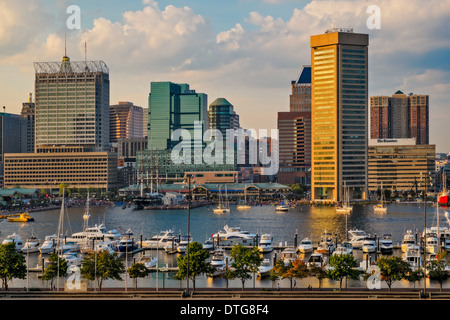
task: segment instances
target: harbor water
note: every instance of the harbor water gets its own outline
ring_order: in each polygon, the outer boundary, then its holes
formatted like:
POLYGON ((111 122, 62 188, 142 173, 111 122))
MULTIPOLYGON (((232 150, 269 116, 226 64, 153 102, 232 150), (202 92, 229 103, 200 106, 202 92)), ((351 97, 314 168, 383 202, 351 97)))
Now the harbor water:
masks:
MULTIPOLYGON (((190 230, 193 240, 202 243, 214 233, 223 230, 224 226, 237 227, 259 235, 269 232, 273 237, 275 246, 294 246, 295 239, 299 242, 306 237, 311 238, 316 245, 319 241, 321 234, 325 231, 332 233, 339 243, 346 240, 346 231, 354 228, 363 230, 370 235, 381 237, 385 234, 391 234, 395 245, 400 244, 406 231, 422 232, 424 227, 424 205, 417 203, 397 203, 388 205, 388 212, 382 214, 373 212, 373 205, 354 205, 353 212, 348 214, 336 213, 334 207, 301 205, 284 212, 276 212, 274 206, 270 205, 255 206, 248 210, 237 210, 235 205, 231 205, 231 213, 214 214, 212 205, 190 209, 190 230)), ((188 210, 140 210, 112 206, 110 207, 91 207, 89 225, 104 224, 108 230, 115 229, 122 233, 131 228, 136 242, 150 238, 164 230, 173 229, 176 234, 187 235, 188 210)), ((9 234, 18 233, 24 242, 32 235, 43 241, 45 236, 57 233, 60 210, 49 210, 30 213, 35 221, 24 223, 10 222, 5 219, 0 221, 0 240, 5 239, 9 234)), ((153 272, 149 277, 138 280, 138 288, 185 288, 186 280, 175 280, 171 272, 153 272)), ((80 207, 67 208, 67 216, 64 224, 65 234, 69 236, 82 230, 84 208, 80 207)), ((197 278, 196 288, 241 288, 241 280, 226 280, 222 278, 210 278, 205 275, 197 278)), ((49 288, 50 283, 40 279, 37 272, 29 272, 28 280, 14 279, 9 283, 9 287, 49 288)), ((275 283, 268 279, 258 279, 256 276, 246 282, 246 288, 274 288, 278 282, 281 287, 289 287, 289 280, 279 280, 275 283)), ((160 267, 175 267, 177 254, 166 254, 163 250, 148 250, 144 253, 158 256, 160 267)), ((122 281, 103 281, 103 287, 134 288, 134 281, 124 276, 122 281)), ((38 269, 46 255, 37 252, 26 255, 28 267, 38 269)), ((426 207, 427 227, 436 226, 436 208, 430 205, 426 207)), ((296 280, 296 287, 318 287, 318 280, 314 278, 296 280)), ((406 281, 394 282, 394 287, 421 287, 421 282, 413 284, 406 281)), ((440 226, 448 226, 444 213, 445 208, 439 208, 440 226)), ((351 287, 362 287, 366 285, 362 281, 349 281, 344 286, 351 287)), ((324 280, 321 287, 338 287, 339 283, 329 280, 324 280)), ((127 256, 126 262, 128 266, 139 258, 140 253, 127 256)), ((358 261, 365 261, 367 257, 359 250, 354 250, 354 254, 358 261)), ((264 254, 265 258, 273 259, 275 254, 280 255, 280 251, 276 250, 272 252, 264 254)), ((439 283, 428 280, 427 287, 438 287, 439 283)), ((396 250, 393 254, 400 254, 400 250, 396 250)), ((90 282, 90 288, 96 285, 90 282)))

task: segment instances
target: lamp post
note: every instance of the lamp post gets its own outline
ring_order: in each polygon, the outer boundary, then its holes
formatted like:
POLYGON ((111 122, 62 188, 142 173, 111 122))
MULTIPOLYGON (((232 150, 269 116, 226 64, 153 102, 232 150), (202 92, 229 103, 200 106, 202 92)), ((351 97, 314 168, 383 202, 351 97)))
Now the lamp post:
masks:
POLYGON ((188 296, 190 295, 189 288, 189 251, 190 231, 190 217, 191 197, 191 190, 192 176, 189 174, 187 174, 188 192, 188 211, 187 232, 187 245, 186 249, 187 255, 187 263, 186 284, 186 292, 188 296))
POLYGON ((423 242, 423 296, 426 297, 426 243, 427 239, 426 224, 426 212, 427 200, 428 186, 431 186, 432 184, 431 172, 429 172, 424 175, 422 175, 422 171, 420 174, 424 184, 424 221, 423 242))

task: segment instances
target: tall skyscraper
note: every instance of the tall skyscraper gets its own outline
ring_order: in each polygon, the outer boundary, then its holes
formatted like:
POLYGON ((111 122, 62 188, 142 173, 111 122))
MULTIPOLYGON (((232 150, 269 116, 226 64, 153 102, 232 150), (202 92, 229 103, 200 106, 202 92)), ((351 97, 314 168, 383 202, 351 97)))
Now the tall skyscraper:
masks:
POLYGON ((428 95, 419 95, 411 94, 407 95, 398 90, 391 97, 387 96, 372 96, 370 99, 370 107, 371 113, 370 117, 371 127, 371 139, 399 139, 416 138, 416 144, 429 144, 429 99, 428 95))
POLYGON ((93 148, 97 150, 109 150, 109 69, 103 61, 70 61, 70 57, 64 56, 61 62, 35 62, 35 102, 37 106, 36 113, 36 147, 45 146, 83 146, 93 148))
POLYGON ((33 153, 35 149, 35 104, 32 100, 32 93, 29 93, 28 102, 23 103, 20 118, 21 116, 21 122, 20 141, 21 139, 20 147, 22 153, 33 153))
POLYGON ((311 66, 308 65, 303 67, 299 77, 296 81, 292 81, 291 84, 292 93, 290 96, 290 112, 311 112, 311 66))
POLYGON ((323 34, 311 36, 312 84, 312 175, 311 184, 312 200, 335 202, 343 201, 344 186, 349 187, 350 198, 360 198, 365 199, 367 195, 367 158, 368 136, 368 34, 354 33, 352 29, 344 29, 336 28, 327 31, 323 34))
POLYGON ((197 93, 189 88, 189 84, 177 84, 170 82, 151 82, 151 91, 148 98, 149 104, 149 136, 148 147, 157 150, 169 150, 179 143, 179 141, 172 141, 171 137, 173 132, 178 129, 185 129, 190 132, 193 139, 193 145, 200 144, 204 142, 194 140, 194 126, 196 121, 201 122, 201 127, 202 133, 209 127, 207 116, 207 95, 203 93, 197 93))
POLYGON ((220 130, 225 140, 227 137, 227 129, 236 129, 240 128, 239 115, 235 111, 233 105, 224 98, 218 98, 213 102, 209 105, 208 114, 209 129, 216 129, 220 130))
POLYGON ((120 139, 143 138, 143 111, 142 107, 136 106, 131 102, 118 102, 118 104, 110 106, 110 142, 116 142, 120 139))

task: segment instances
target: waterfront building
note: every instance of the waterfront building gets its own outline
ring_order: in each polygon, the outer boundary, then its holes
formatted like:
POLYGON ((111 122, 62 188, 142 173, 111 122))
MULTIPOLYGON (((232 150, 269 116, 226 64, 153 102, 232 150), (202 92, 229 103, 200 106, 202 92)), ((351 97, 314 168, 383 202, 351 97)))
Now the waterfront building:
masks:
POLYGON ((338 202, 343 200, 344 186, 348 187, 349 197, 354 198, 367 199, 367 152, 368 130, 368 35, 356 33, 351 29, 335 28, 327 31, 323 34, 311 36, 311 81, 312 85, 311 114, 312 129, 311 138, 312 143, 311 148, 311 195, 313 201, 338 202))
POLYGON ((290 112, 311 112, 311 68, 310 64, 302 67, 302 70, 297 80, 295 81, 291 81, 291 88, 292 92, 290 96, 290 112))
POLYGON ((27 101, 22 104, 22 108, 20 116, 21 120, 20 128, 20 152, 25 153, 30 153, 34 152, 35 148, 35 114, 36 110, 35 108, 35 104, 32 100, 32 93, 29 93, 28 103, 27 101))
POLYGON ((371 127, 371 139, 394 139, 415 138, 417 144, 429 144, 429 99, 428 95, 418 95, 411 93, 408 96, 399 90, 391 96, 372 96, 370 99, 370 105, 371 113, 370 117, 371 127))
POLYGON ((228 183, 238 183, 239 171, 198 171, 196 172, 185 172, 185 180, 189 176, 191 176, 193 180, 193 183, 198 184, 205 184, 228 183))
POLYGON ((5 158, 6 154, 13 152, 21 152, 21 139, 20 135, 21 129, 21 117, 18 115, 4 112, 0 114, 0 184, 3 184, 4 176, 4 166, 5 158))
POLYGON ((133 105, 133 102, 124 102, 120 101, 117 105, 110 106, 110 142, 112 143, 116 142, 120 139, 143 138, 143 110, 141 107, 133 105))
POLYGON ((429 191, 434 190, 435 168, 435 158, 436 150, 435 145, 417 145, 414 137, 405 139, 370 139, 368 151, 368 168, 369 190, 372 194, 381 188, 396 191, 400 194, 405 191, 408 192, 412 190, 419 192, 425 189, 424 181, 420 180, 430 171, 433 184, 433 186, 428 186, 429 191))

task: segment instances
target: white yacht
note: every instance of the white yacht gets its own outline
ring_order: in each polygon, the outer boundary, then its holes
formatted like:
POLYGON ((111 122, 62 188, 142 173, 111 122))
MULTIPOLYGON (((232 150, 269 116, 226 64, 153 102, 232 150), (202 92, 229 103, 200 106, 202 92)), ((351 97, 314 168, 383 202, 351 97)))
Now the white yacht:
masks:
POLYGON ((332 236, 333 235, 325 230, 323 234, 321 235, 321 239, 317 248, 316 252, 324 254, 331 254, 334 252, 335 248, 334 242, 332 236))
POLYGON ((261 264, 258 268, 258 276, 261 278, 268 276, 273 268, 273 266, 270 259, 267 258, 263 260, 261 264))
POLYGON ((348 231, 350 238, 348 242, 350 242, 353 247, 353 248, 357 249, 362 248, 364 242, 368 237, 368 236, 365 231, 358 229, 352 229, 348 231))
POLYGON ((422 255, 421 255, 419 246, 415 245, 409 245, 409 246, 405 248, 405 252, 403 255, 403 260, 409 263, 413 269, 417 269, 421 267, 422 263, 422 255))
POLYGON ((313 248, 314 249, 312 240, 309 238, 303 238, 298 246, 298 251, 303 254, 307 254, 313 252, 313 248))
POLYGON ((387 254, 393 252, 394 244, 393 246, 392 236, 389 234, 384 234, 382 238, 381 240, 380 238, 380 249, 381 253, 387 254))
POLYGON ((362 246, 362 251, 365 253, 372 253, 376 252, 376 242, 373 238, 369 238, 369 236, 364 242, 362 246))
POLYGON ((406 252, 408 247, 412 245, 416 245, 416 237, 413 233, 412 230, 407 230, 407 231, 403 238, 401 245, 401 249, 404 254, 406 252))
POLYGON ((228 227, 228 225, 224 225, 224 231, 219 231, 213 235, 213 239, 218 246, 231 246, 235 245, 239 243, 245 246, 253 246, 256 235, 247 231, 243 230, 239 227, 228 227))
POLYGON ((193 237, 189 236, 189 242, 188 240, 188 236, 182 236, 177 246, 177 252, 180 253, 185 253, 187 248, 188 242, 190 243, 192 242, 192 238, 193 237))
POLYGON ((118 251, 118 242, 120 241, 114 240, 111 240, 107 241, 99 242, 95 244, 95 248, 97 252, 102 251, 108 251, 109 253, 113 253, 118 251))
POLYGON ((311 254, 307 262, 307 266, 310 267, 316 266, 317 267, 323 267, 327 265, 327 257, 321 253, 317 252, 313 252, 315 253, 311 254))
POLYGON ((225 252, 223 249, 219 248, 214 251, 214 252, 211 259, 211 266, 215 268, 215 270, 212 276, 218 276, 224 273, 226 265, 226 261, 225 252))
POLYGON ((142 241, 142 246, 143 248, 156 249, 163 249, 169 241, 170 242, 178 242, 178 238, 175 234, 173 230, 169 229, 164 231, 160 231, 160 233, 153 236, 148 240, 146 240, 142 241))
POLYGON ((15 244, 16 250, 20 251, 23 247, 24 245, 23 241, 18 234, 14 233, 12 234, 7 236, 7 238, 3 240, 2 244, 6 244, 13 243, 15 244))
POLYGON ((436 235, 437 234, 431 234, 431 233, 426 235, 426 243, 425 248, 427 253, 432 254, 437 254, 439 251, 439 246, 438 239, 436 235))
POLYGON ((36 236, 31 236, 31 237, 27 239, 24 245, 21 249, 21 252, 26 253, 31 253, 38 252, 39 250, 40 240, 35 237, 36 236))
POLYGON ((203 244, 202 243, 203 249, 208 250, 214 249, 212 248, 214 247, 213 240, 210 238, 208 238, 208 240, 207 238, 203 244))
POLYGON ((289 207, 283 204, 276 206, 275 211, 278 212, 287 212, 289 209, 289 207))
POLYGON ((157 257, 156 257, 149 255, 144 255, 139 259, 138 263, 142 263, 144 264, 146 268, 152 268, 156 267, 158 261, 157 257))
POLYGON ((46 236, 44 241, 41 246, 39 246, 38 250, 39 250, 41 254, 52 253, 54 250, 56 246, 57 237, 56 234, 54 234, 52 235, 46 236))
POLYGON ((70 242, 73 241, 83 245, 87 243, 92 242, 92 240, 99 240, 104 241, 119 240, 122 236, 117 230, 113 230, 107 231, 105 226, 102 224, 98 225, 95 225, 87 228, 83 231, 72 234, 71 237, 69 237, 65 240, 70 242))
POLYGON ((262 234, 261 237, 261 239, 258 247, 260 252, 265 253, 267 253, 273 251, 274 247, 273 246, 273 238, 271 234, 262 234))
POLYGON ((80 251, 80 244, 74 241, 67 241, 62 244, 62 248, 63 252, 68 251, 70 251, 75 252, 80 251))
POLYGON ((118 252, 125 252, 131 253, 136 247, 136 243, 135 243, 133 238, 130 238, 129 236, 125 236, 121 239, 119 240, 117 248, 118 252))
POLYGON ((287 265, 291 262, 292 262, 298 258, 296 251, 296 248, 290 247, 286 247, 281 253, 281 258, 284 262, 286 266, 287 265))
POLYGON ((342 244, 338 244, 336 249, 333 253, 333 255, 346 254, 353 254, 353 246, 348 242, 343 242, 342 244))

